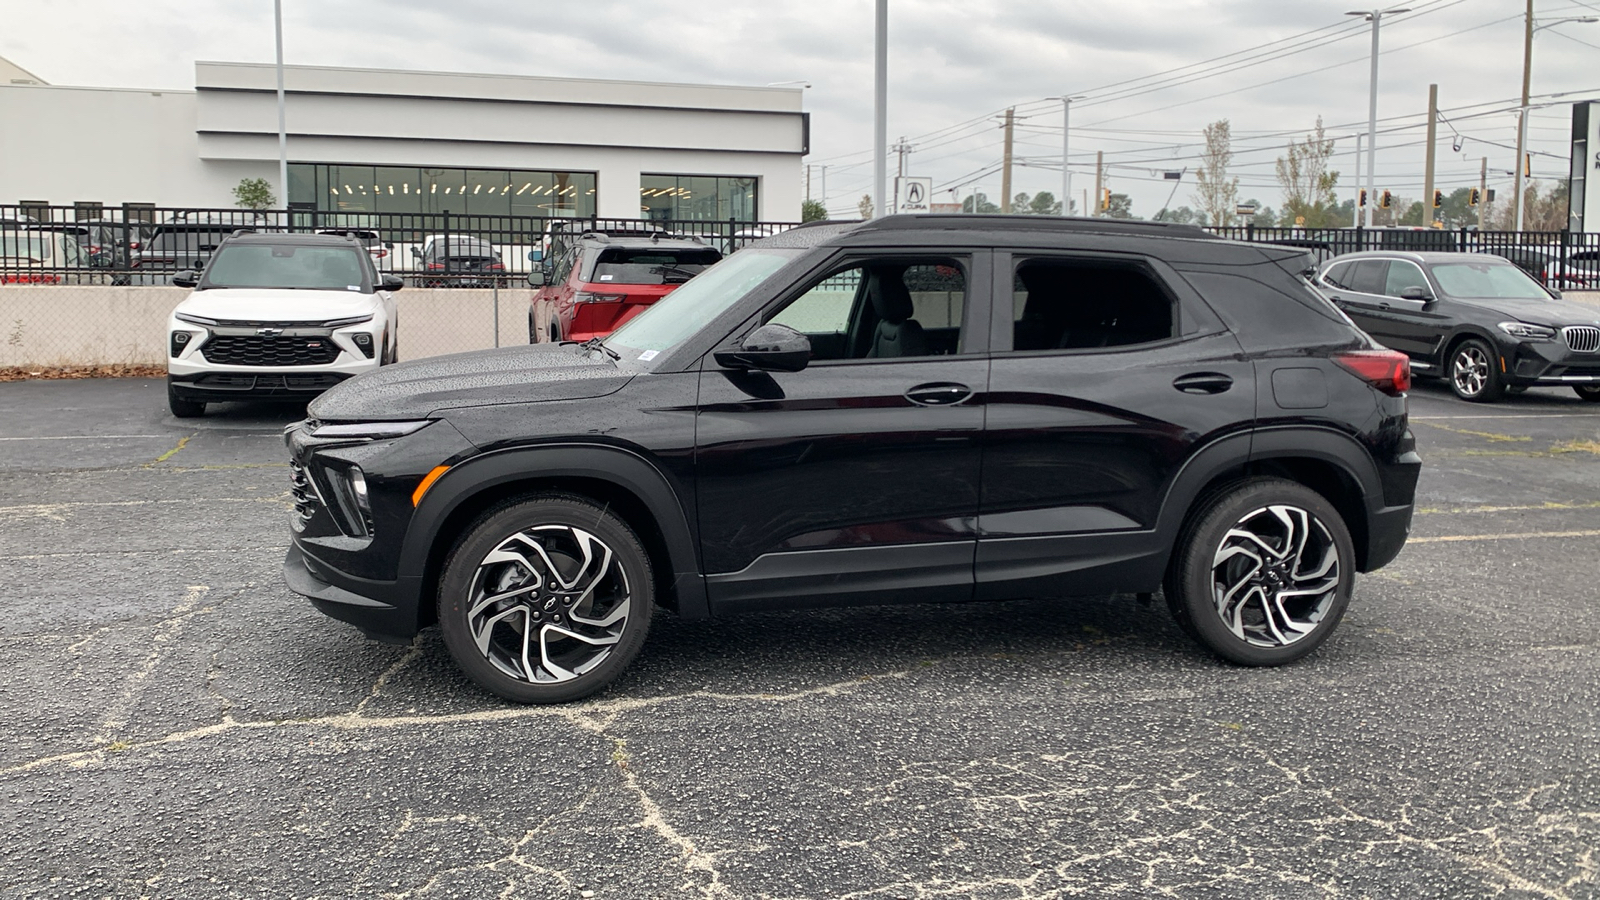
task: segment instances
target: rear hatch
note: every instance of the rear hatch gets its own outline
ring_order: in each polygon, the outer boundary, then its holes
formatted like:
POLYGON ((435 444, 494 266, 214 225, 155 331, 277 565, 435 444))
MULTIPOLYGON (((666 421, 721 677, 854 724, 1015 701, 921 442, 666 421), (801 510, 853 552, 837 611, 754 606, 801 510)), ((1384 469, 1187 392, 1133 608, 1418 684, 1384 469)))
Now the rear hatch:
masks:
POLYGON ((649 306, 722 258, 717 250, 697 245, 681 246, 650 246, 606 247, 600 250, 582 277, 585 286, 573 299, 581 305, 573 337, 582 331, 604 334, 616 329, 649 306))

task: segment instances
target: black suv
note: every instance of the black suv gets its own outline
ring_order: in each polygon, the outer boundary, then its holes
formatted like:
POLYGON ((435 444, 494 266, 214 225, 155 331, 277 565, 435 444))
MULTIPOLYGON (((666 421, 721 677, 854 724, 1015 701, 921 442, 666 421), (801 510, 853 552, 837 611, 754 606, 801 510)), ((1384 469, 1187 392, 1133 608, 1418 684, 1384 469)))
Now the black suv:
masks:
POLYGON ((1302 250, 1226 242, 1187 226, 1028 217, 926 216, 810 225, 758 242, 712 267, 601 341, 516 347, 402 364, 334 387, 285 436, 293 457, 294 540, 283 570, 289 585, 325 612, 380 638, 403 640, 436 620, 458 665, 484 688, 516 702, 557 702, 582 697, 608 684, 636 654, 658 605, 687 618, 802 606, 986 600, 1161 590, 1181 627, 1218 655, 1244 665, 1278 665, 1304 656, 1329 637, 1347 605, 1355 573, 1386 565, 1405 544, 1420 464, 1407 423, 1407 359, 1377 346, 1305 281, 1310 259, 1302 250))
POLYGON ((1419 374, 1443 375, 1456 395, 1470 401, 1491 401, 1531 386, 1570 386, 1585 401, 1600 402, 1600 311, 1560 300, 1560 295, 1537 282, 1521 268, 1504 258, 1477 253, 1380 251, 1349 254, 1330 260, 1319 276, 1322 290, 1362 328, 1385 346, 1407 354, 1419 374))

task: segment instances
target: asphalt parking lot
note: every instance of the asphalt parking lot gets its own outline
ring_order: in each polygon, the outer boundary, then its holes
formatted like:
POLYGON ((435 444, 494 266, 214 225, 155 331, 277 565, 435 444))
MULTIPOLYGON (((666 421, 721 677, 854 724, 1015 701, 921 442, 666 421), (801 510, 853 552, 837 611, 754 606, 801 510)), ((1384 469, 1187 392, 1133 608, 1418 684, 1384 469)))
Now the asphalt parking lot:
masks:
POLYGON ((263 405, 230 405, 195 423, 169 417, 159 380, 0 383, 0 584, 5 584, 1 642, 0 897, 864 897, 1600 897, 1600 408, 1563 391, 1535 390, 1490 407, 1459 403, 1437 384, 1418 386, 1411 411, 1426 464, 1413 539, 1396 564, 1361 579, 1341 631, 1309 660, 1282 670, 1247 670, 1215 663, 1177 631, 1161 603, 1141 608, 1132 597, 774 614, 691 624, 660 616, 638 661, 611 691, 564 708, 512 708, 478 691, 454 670, 434 630, 406 648, 375 644, 317 613, 280 583, 289 503, 280 427, 302 411, 263 405))

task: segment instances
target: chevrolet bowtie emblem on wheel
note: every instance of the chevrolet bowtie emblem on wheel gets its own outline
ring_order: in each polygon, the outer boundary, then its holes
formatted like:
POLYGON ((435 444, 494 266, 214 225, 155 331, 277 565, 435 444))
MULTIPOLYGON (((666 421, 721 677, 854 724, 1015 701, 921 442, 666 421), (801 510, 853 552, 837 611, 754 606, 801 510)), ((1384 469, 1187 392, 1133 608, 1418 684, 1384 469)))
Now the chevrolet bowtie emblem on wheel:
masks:
POLYGON ((257 334, 261 336, 267 336, 271 337, 280 335, 284 332, 282 328, 264 327, 257 330, 257 334))

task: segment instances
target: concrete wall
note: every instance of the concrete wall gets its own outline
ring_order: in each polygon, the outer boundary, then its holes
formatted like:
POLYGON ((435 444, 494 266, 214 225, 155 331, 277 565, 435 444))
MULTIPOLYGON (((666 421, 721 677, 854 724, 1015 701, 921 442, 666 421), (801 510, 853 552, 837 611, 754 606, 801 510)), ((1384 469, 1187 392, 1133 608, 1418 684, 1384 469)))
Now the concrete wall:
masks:
MULTIPOLYGON (((169 314, 188 293, 187 289, 162 287, 60 286, 0 286, 0 367, 130 364, 166 364, 166 327, 169 314)), ((407 289, 396 294, 399 323, 399 355, 402 360, 495 347, 495 291, 483 289, 407 289)), ((498 291, 499 339, 502 346, 527 343, 530 289, 523 288, 498 291)))

